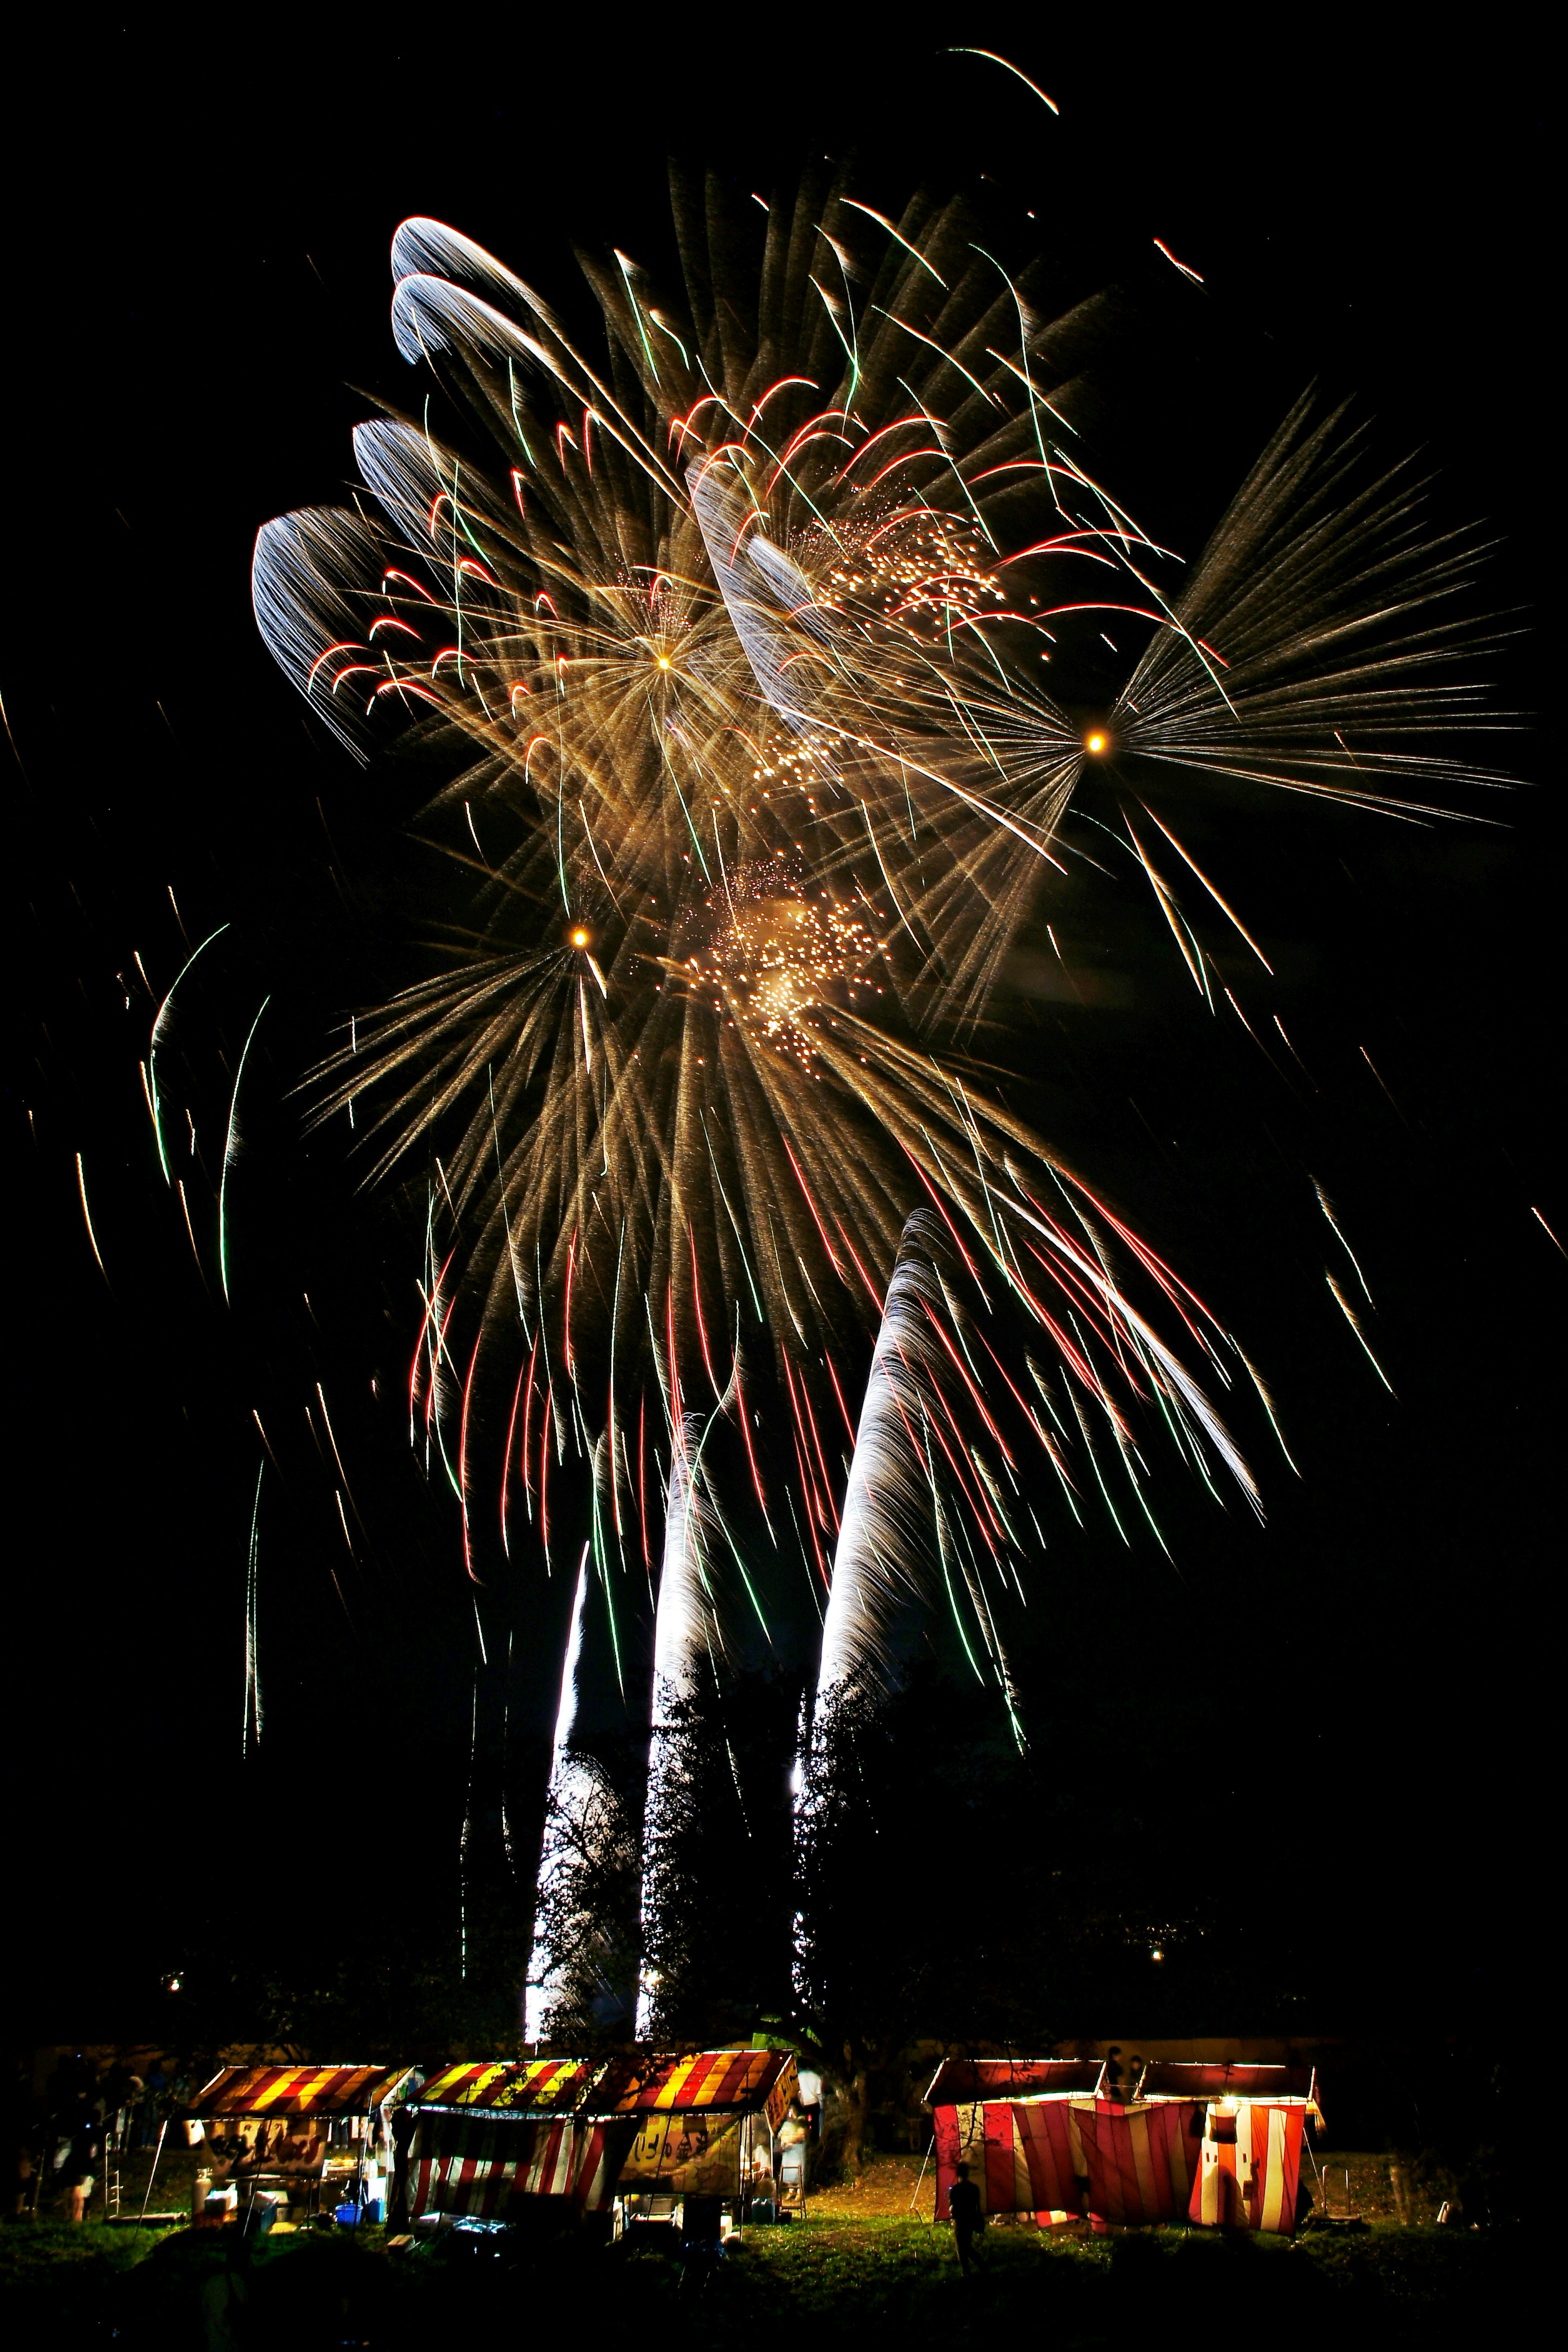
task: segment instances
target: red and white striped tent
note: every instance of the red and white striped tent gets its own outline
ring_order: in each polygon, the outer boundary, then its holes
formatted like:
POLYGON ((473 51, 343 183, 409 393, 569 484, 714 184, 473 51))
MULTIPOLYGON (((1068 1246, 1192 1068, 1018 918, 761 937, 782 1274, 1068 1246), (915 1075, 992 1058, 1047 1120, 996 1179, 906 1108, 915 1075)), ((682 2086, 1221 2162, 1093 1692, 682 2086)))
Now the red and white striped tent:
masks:
POLYGON ((1080 2185, 1086 2168, 1079 2139, 1079 2115, 1086 2100, 1091 2106, 1105 2074, 1101 2062, 1075 2060, 949 2059, 940 2065, 925 2096, 932 2110, 937 2169, 936 2218, 950 2218, 949 2194, 961 2162, 968 2165, 985 2214, 1034 2212, 1043 2224, 1076 2217, 1085 2210, 1080 2185))
POLYGON ((986 2214, 1035 2211, 1042 2224, 1087 2214, 1097 2232, 1179 2221, 1289 2234, 1294 2231, 1304 2129, 1309 2117, 1321 2124, 1315 2072, 1283 2066, 1150 2062, 1131 2101, 1107 2098, 1098 2061, 946 2061, 928 2091, 937 2138, 937 2219, 949 2218, 948 2195, 960 2161, 967 2162, 986 2214))
POLYGON ((1076 2116, 1088 2187, 1086 2207, 1096 2232, 1185 2220, 1198 2163, 1197 2134, 1202 2128, 1199 2110, 1189 2101, 1148 2105, 1100 2098, 1081 2104, 1076 2116))

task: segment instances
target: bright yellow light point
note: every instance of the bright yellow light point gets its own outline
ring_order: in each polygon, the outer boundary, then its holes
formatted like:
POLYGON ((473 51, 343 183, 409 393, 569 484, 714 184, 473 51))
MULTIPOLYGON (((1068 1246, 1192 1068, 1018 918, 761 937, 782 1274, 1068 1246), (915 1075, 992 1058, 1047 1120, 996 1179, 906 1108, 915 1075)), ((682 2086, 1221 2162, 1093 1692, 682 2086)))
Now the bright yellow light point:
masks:
POLYGON ((571 936, 573 945, 577 948, 585 948, 588 943, 588 934, 586 930, 579 928, 574 930, 571 936))
POLYGON ((658 658, 658 666, 664 670, 668 670, 671 666, 669 656, 661 654, 658 658))
POLYGON ((1100 754, 1105 750, 1107 739, 1102 732, 1093 730, 1085 739, 1087 751, 1092 754, 1100 754))

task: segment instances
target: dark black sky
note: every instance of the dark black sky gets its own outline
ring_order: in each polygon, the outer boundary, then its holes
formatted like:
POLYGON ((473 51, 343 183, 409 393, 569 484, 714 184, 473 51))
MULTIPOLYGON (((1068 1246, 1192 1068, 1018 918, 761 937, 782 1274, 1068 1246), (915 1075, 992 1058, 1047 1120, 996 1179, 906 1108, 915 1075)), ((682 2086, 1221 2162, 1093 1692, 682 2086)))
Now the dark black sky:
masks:
MULTIPOLYGON (((126 2021, 220 1878, 285 1856, 304 1910, 347 1872, 420 1871, 451 1839, 466 1738, 463 1600, 450 1527, 412 1474, 384 1394, 409 1351, 412 1245, 325 1140, 305 1151, 289 1089, 341 1013, 402 977, 415 917, 395 788, 325 747, 254 635, 247 572, 258 523, 340 489, 365 392, 406 389, 386 326, 391 231, 415 210, 448 219, 564 297, 574 239, 660 254, 672 149, 763 189, 805 157, 854 150, 869 202, 993 174, 985 202, 1036 220, 1069 289, 1126 289, 1127 354, 1102 428, 1134 510, 1190 546, 1304 383, 1360 394, 1392 456, 1423 444, 1442 473, 1439 511, 1496 528, 1492 593, 1533 629, 1498 667, 1500 697, 1549 716, 1544 548, 1553 534, 1542 181, 1547 75, 1516 11, 1488 18, 1489 47, 1415 56, 1351 13, 1312 18, 1307 52, 1132 21, 1058 41, 983 9, 969 37, 1013 56, 1061 105, 1058 121, 994 67, 795 16, 765 32, 639 32, 587 11, 568 34, 468 10, 401 40, 382 16, 226 31, 222 50, 112 28, 34 49, 8 157, 7 595, 0 677, 14 741, 6 1158, 13 1173, 8 1759, 17 2031, 53 2037, 126 2021), (137 1074, 153 1007, 192 942, 225 920, 175 1055, 215 1177, 235 1055, 266 995, 237 1205, 235 1307, 226 1313, 157 1173, 137 1074), (254 1408, 278 1451, 262 1502, 274 1760, 264 1777, 238 1773, 246 1539, 260 1453, 254 1408), (306 1406, 321 1382, 357 1506, 351 1559, 306 1406), (108 1282, 89 1252, 76 1182, 80 1153, 108 1282), (1205 278, 1198 294, 1152 252, 1156 235, 1205 278), (363 1769, 373 1729, 392 1770, 363 1769)), ((1236 1711, 1279 1802, 1245 1811, 1290 1911, 1321 1923, 1322 2024, 1360 2021, 1414 1984, 1458 2015, 1497 1991, 1480 1967, 1525 1811, 1518 1696, 1553 1579, 1561 1259, 1531 1210, 1568 1230, 1555 1132, 1561 814, 1547 726, 1502 747, 1525 783, 1497 830, 1414 833, 1298 807, 1194 814, 1278 956, 1280 1013, 1306 1066, 1279 1078, 1172 985, 1144 932, 1085 940, 1131 1001, 1122 1012, 1039 1003, 1058 1133, 1216 1299, 1275 1378, 1304 1478, 1271 1464, 1267 1532, 1182 1511, 1183 1571, 1097 1549, 1053 1601, 1087 1674, 1186 1727, 1236 1711), (1374 1295, 1391 1404, 1332 1307, 1309 1167, 1335 1195, 1374 1295)), ((1209 1748, 1188 1738, 1173 1801, 1224 1809, 1209 1748)))

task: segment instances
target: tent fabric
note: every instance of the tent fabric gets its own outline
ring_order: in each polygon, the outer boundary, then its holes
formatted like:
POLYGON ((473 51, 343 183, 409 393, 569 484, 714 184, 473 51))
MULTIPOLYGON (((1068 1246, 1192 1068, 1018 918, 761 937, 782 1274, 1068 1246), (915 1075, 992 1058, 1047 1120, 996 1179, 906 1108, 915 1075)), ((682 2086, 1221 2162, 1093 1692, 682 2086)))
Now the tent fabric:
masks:
POLYGON ((1084 2210, 1079 2182, 1083 2170, 1076 2106, 1065 2097, 1015 2103, 994 2101, 940 2106, 934 2115, 937 2168, 936 2219, 951 2219, 949 2198, 960 2161, 968 2164, 985 2214, 1035 2212, 1043 2221, 1079 2215, 1084 2210))
POLYGON ((1095 2229, 1135 2227, 1185 2218, 1197 2174, 1202 2120, 1197 2103, 1172 2101, 1145 2105, 1099 2099, 1075 2105, 1089 2186, 1088 2209, 1095 2229))
POLYGON ((786 2112, 797 2082, 795 2055, 789 2051, 740 2050, 684 2055, 612 2058, 594 2088, 588 2105, 592 2114, 608 2116, 659 2111, 701 2113, 728 2108, 749 2113, 766 2108, 771 2122, 786 2112))
POLYGON ((1104 2070, 1102 2061, 1073 2059, 943 2059, 925 2094, 926 2103, 933 2107, 950 2107, 993 2100, 1016 2104, 1023 2099, 1074 2094, 1092 2096, 1100 2089, 1104 2070))
POLYGON ((575 2059, 552 2059, 521 2062, 451 2064, 426 2082, 417 2098, 421 2109, 482 2110, 507 2113, 569 2113, 580 2108, 599 2070, 598 2062, 575 2059))
POLYGON ((422 2117, 410 2163, 409 2206, 412 2218, 446 2215, 494 2220, 506 2218, 507 2209, 524 2198, 569 2199, 581 2211, 602 2211, 611 2205, 625 2134, 603 2124, 564 2119, 530 2121, 446 2115, 422 2117))
POLYGON ((197 2094, 189 2112, 197 2116, 242 2116, 271 2114, 302 2116, 365 2115, 374 2112, 406 2082, 414 2070, 407 2066, 273 2065, 258 2067, 226 2066, 197 2094))
POLYGON ((1306 2106, 1236 2099, 1233 2116, 1223 2112, 1232 2102, 1210 2107, 1187 2210, 1192 2220, 1199 2224, 1285 2234, 1294 2234, 1306 2106))

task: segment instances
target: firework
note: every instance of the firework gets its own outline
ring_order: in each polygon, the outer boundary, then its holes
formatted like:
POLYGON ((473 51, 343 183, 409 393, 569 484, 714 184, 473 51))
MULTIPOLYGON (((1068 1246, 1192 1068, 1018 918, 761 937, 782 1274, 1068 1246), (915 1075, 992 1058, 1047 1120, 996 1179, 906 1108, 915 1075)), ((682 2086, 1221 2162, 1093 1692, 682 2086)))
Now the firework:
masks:
POLYGON ((552 1486, 571 1455, 592 1469, 595 1559, 622 1670, 613 1592, 660 1558, 656 1674, 727 1640, 709 1554, 728 1553, 733 1604, 767 1622, 735 1519, 742 1497, 768 1547, 793 1527, 827 1618, 823 1684, 885 1654, 892 1522, 929 1509, 938 1567, 1007 1687, 981 1571, 1022 1549, 1021 1442, 1068 1509, 1120 1484, 1146 1513, 1141 1428, 1160 1427, 1200 1475, 1221 1465, 1256 1505, 1257 1488, 1220 1416, 1156 1318, 1223 1384, 1239 1356, 1199 1301, 1006 1106, 994 1074, 970 1058, 1014 947, 1058 864, 1058 827, 1087 771, 1114 795, 1119 854, 1147 885, 1198 988, 1218 977, 1165 869, 1173 856, 1252 946, 1242 920, 1142 795, 1200 772, 1411 812, 1489 778, 1447 748, 1479 706, 1448 666, 1477 636, 1465 616, 1476 545, 1426 534, 1415 478, 1373 475, 1343 417, 1292 414, 1190 570, 1141 527, 1092 471, 1073 424, 1085 320, 1049 318, 1033 268, 1012 274, 980 247, 963 206, 914 201, 895 224, 826 177, 742 225, 715 191, 675 186, 684 285, 667 291, 626 254, 584 263, 602 332, 588 356, 534 289, 450 227, 414 219, 394 239, 394 338, 438 394, 416 421, 386 414, 354 434, 362 494, 267 525, 255 553, 255 609, 271 650, 318 714, 361 757, 401 733, 425 738, 449 777, 430 811, 472 893, 445 970, 364 1015, 328 1067, 322 1117, 354 1108, 376 1171, 428 1171, 424 1312, 408 1385, 411 1429, 444 1463, 461 1503, 470 1570, 478 1367, 511 1398, 500 1482, 502 1542, 521 1510, 550 1555, 552 1486), (1041 685, 1063 630, 1117 614, 1147 636, 1119 692, 1087 723, 1041 685), (983 1328, 995 1312, 1030 1335, 1027 1373, 983 1328), (858 1437, 847 1403, 871 1331, 879 1331, 858 1437))

